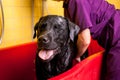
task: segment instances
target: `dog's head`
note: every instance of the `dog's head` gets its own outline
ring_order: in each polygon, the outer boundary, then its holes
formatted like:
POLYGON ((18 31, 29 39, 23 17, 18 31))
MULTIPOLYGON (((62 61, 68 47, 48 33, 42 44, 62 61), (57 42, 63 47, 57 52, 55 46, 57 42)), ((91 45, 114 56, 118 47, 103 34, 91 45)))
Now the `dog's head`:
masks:
POLYGON ((55 15, 48 15, 50 16, 46 16, 41 18, 40 19, 36 24, 34 28, 34 34, 33 38, 35 38, 37 35, 38 49, 38 55, 42 60, 46 61, 50 61, 55 55, 59 53, 60 50, 58 49, 60 49, 67 44, 69 40, 73 41, 74 43, 74 39, 77 35, 79 31, 80 30, 78 26, 74 24, 67 19, 63 17, 55 15))

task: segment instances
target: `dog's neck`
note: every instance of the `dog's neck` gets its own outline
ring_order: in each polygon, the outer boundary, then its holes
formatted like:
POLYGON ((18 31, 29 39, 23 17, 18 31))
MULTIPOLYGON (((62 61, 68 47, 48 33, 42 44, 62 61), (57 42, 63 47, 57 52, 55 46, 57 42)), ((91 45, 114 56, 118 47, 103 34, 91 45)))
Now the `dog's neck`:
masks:
POLYGON ((61 49, 61 52, 57 55, 55 57, 53 61, 55 61, 55 66, 58 66, 57 70, 56 68, 57 72, 61 72, 65 70, 70 68, 71 66, 72 68, 72 61, 73 59, 71 58, 75 57, 73 55, 75 51, 74 48, 74 44, 70 39, 66 42, 66 46, 65 44, 61 49), (60 70, 61 68, 62 66, 62 71, 60 70), (67 54, 72 54, 70 55, 67 54), (64 53, 63 54, 63 52, 64 52, 64 53), (67 56, 67 57, 66 58, 66 56, 67 56), (70 60, 71 60, 71 61, 70 62, 70 60), (60 68, 59 69, 59 67, 60 67, 60 68))

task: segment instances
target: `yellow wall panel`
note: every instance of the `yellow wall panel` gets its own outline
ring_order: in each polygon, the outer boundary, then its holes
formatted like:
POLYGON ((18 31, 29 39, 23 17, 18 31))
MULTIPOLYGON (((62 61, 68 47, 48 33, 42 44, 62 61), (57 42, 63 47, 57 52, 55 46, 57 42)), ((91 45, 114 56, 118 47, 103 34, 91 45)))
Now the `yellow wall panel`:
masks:
POLYGON ((120 0, 106 0, 112 4, 114 4, 117 9, 120 9, 120 0))
POLYGON ((0 44, 0 48, 7 47, 11 46, 25 43, 33 41, 33 28, 36 22, 38 21, 42 14, 42 0, 2 0, 3 7, 4 13, 5 22, 4 31, 4 35, 2 39, 2 43, 0 44))
POLYGON ((5 18, 14 18, 17 17, 15 18, 22 17, 31 17, 31 13, 32 15, 31 11, 31 7, 16 7, 12 6, 14 7, 4 7, 4 12, 5 18))
POLYGON ((32 2, 32 0, 2 0, 2 1, 4 4, 4 6, 14 6, 12 5, 17 6, 21 6, 19 7, 24 6, 31 6, 32 2))
POLYGON ((44 15, 59 15, 63 16, 63 10, 62 5, 63 7, 63 2, 61 1, 59 2, 51 0, 48 0, 44 1, 44 6, 43 4, 44 8, 43 12, 44 10, 43 14, 44 12, 44 15))
POLYGON ((34 0, 34 24, 37 22, 42 15, 42 1, 44 0, 34 0))
POLYGON ((2 41, 1 45, 0 43, 0 48, 5 47, 16 45, 25 43, 33 41, 32 40, 32 29, 33 31, 32 24, 32 0, 2 0, 3 7, 4 13, 5 22, 4 31, 4 35, 2 41))

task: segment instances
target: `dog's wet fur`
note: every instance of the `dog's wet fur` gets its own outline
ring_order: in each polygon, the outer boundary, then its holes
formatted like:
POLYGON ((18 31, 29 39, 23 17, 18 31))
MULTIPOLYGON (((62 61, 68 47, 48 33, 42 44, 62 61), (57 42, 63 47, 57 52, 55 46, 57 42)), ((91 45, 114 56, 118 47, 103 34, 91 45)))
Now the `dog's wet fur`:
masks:
POLYGON ((34 39, 37 35, 38 50, 37 48, 36 60, 35 65, 36 63, 36 70, 37 80, 47 80, 49 78, 53 77, 62 73, 66 71, 72 67, 72 63, 74 58, 75 58, 77 52, 76 42, 77 38, 80 28, 69 20, 68 19, 61 16, 53 15, 49 15, 47 16, 41 17, 39 21, 36 24, 34 28, 34 39))

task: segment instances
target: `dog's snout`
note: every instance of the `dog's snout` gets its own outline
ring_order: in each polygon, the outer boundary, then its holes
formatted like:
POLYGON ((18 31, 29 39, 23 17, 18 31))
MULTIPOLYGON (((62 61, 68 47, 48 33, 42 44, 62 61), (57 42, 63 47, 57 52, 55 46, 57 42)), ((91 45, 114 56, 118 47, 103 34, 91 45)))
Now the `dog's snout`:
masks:
POLYGON ((49 41, 50 40, 46 37, 43 37, 42 41, 44 42, 42 43, 48 43, 49 41))
POLYGON ((49 43, 51 41, 47 38, 49 37, 47 37, 45 36, 41 37, 37 40, 43 43, 49 43))

